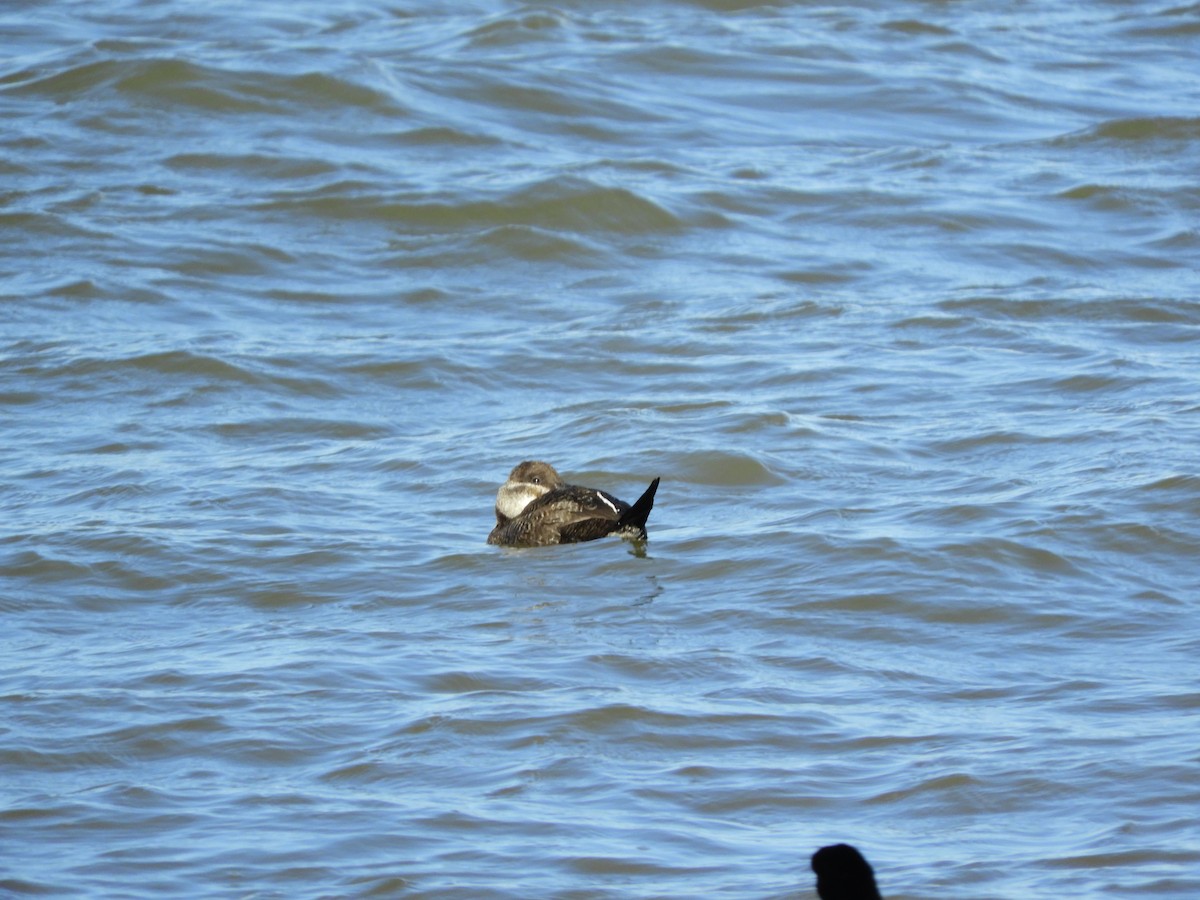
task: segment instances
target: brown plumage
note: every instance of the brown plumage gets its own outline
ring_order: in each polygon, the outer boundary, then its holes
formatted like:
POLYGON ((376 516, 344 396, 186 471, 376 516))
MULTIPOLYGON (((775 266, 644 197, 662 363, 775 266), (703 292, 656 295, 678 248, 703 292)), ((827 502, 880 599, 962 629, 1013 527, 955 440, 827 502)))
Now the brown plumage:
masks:
POLYGON ((593 540, 612 534, 636 540, 646 539, 645 526, 659 482, 657 477, 632 506, 606 492, 591 488, 566 484, 548 462, 525 461, 515 467, 506 482, 498 491, 495 510, 497 523, 487 539, 489 544, 520 547, 540 546, 593 540))

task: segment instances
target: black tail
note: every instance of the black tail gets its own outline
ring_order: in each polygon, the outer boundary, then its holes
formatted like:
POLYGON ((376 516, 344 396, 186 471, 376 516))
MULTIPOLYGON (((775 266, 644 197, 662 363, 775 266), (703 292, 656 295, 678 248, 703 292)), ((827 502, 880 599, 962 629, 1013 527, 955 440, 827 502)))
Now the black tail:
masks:
POLYGON ((645 526, 653 506, 654 498, 661 478, 656 477, 645 491, 633 505, 623 513, 618 521, 617 531, 627 528, 633 528, 640 532, 641 537, 646 537, 645 526))

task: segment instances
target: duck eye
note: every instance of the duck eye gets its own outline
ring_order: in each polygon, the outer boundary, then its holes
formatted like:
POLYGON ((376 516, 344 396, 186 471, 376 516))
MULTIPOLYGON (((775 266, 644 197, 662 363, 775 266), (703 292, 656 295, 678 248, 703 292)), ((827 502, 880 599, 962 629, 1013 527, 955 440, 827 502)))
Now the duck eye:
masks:
POLYGON ((541 482, 541 478, 536 476, 532 478, 532 483, 535 484, 540 484, 541 482))

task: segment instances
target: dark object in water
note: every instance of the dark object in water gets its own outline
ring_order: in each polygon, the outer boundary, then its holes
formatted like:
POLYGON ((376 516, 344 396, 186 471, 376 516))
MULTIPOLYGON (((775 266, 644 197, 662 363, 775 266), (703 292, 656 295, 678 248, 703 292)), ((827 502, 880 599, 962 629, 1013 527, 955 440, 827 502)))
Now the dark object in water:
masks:
POLYGON ((882 900, 876 884, 873 869, 857 849, 847 844, 837 844, 823 847, 814 853, 811 860, 811 866, 817 877, 816 889, 821 900, 882 900))
POLYGON ((646 540, 645 527, 660 479, 656 477, 633 506, 604 491, 564 483, 553 467, 541 461, 525 461, 516 466, 498 492, 495 509, 497 524, 486 540, 489 544, 518 547, 528 547, 587 541, 611 535, 634 540, 646 540))

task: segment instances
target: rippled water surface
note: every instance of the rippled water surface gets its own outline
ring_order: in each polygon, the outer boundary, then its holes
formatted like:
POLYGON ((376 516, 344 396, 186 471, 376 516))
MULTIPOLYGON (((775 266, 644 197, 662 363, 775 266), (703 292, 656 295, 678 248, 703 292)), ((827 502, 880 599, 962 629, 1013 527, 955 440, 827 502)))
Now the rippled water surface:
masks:
POLYGON ((1200 897, 1200 7, 1190 3, 660 2, 596 4, 52 1, 0 5, 0 895, 13 896, 643 900, 650 898, 815 898, 807 856, 821 844, 849 840, 867 853, 887 898, 1200 897), (619 540, 519 552, 485 546, 496 489, 514 463, 531 457, 632 501, 655 474, 663 477, 644 555, 619 540))

